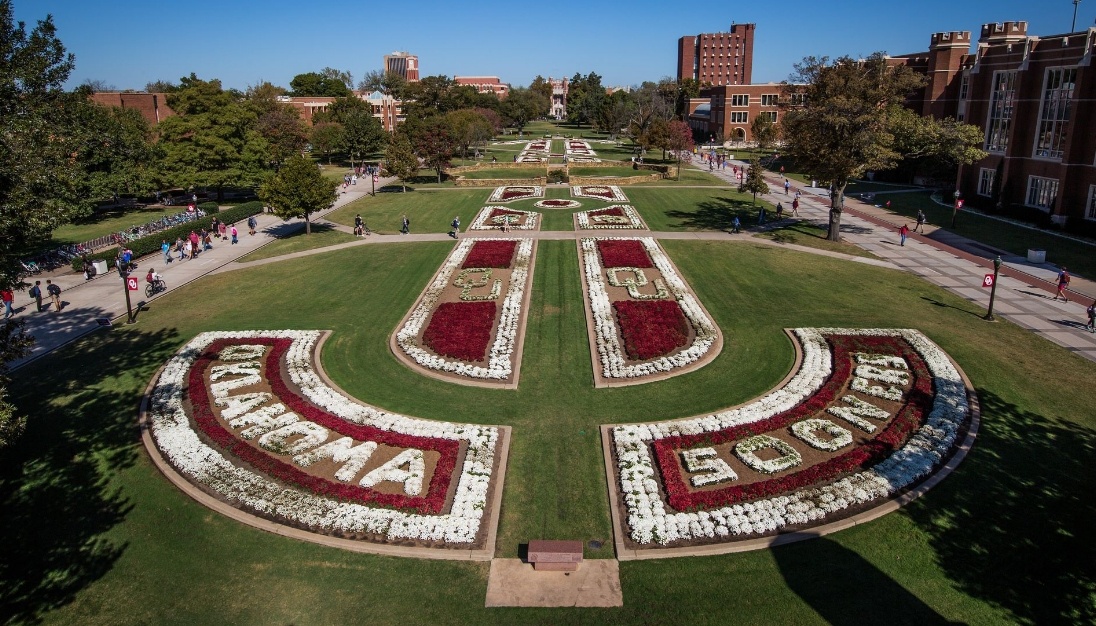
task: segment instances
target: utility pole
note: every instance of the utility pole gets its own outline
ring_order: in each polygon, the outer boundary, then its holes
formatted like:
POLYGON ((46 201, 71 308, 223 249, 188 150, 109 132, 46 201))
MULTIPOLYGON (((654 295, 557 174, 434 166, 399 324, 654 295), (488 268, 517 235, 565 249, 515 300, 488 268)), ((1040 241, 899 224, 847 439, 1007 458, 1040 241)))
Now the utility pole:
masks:
POLYGON ((1078 6, 1081 0, 1073 0, 1074 9, 1073 18, 1071 29, 1071 33, 1076 31, 1076 20, 1077 16, 1078 6))

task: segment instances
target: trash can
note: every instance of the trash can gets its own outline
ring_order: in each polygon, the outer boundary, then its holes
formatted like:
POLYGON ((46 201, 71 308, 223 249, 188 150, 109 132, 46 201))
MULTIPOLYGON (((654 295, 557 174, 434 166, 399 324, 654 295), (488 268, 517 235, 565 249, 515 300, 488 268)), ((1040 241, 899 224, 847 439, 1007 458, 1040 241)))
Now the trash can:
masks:
POLYGON ((817 180, 813 179, 811 181, 811 188, 817 188, 817 180))
POLYGON ((95 260, 92 264, 95 270, 96 275, 100 275, 107 272, 107 264, 105 260, 95 260))
POLYGON ((1041 264, 1046 262, 1046 251, 1043 249, 1027 249, 1027 260, 1031 263, 1041 264))

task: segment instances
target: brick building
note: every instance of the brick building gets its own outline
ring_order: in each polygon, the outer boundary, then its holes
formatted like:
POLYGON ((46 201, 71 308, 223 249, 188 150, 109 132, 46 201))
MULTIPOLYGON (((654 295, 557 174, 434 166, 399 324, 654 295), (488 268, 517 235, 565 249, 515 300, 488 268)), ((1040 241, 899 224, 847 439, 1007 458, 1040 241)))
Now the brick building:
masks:
POLYGON ((100 92, 91 94, 90 98, 94 103, 126 109, 136 109, 153 126, 166 118, 177 114, 167 105, 167 94, 161 93, 100 92))
POLYGON ((416 82, 420 80, 419 72, 418 57, 407 52, 394 51, 391 54, 383 56, 383 66, 385 73, 390 72, 395 73, 401 76, 409 82, 416 82))
POLYGON ((928 52, 893 57, 893 62, 906 64, 929 77, 925 91, 911 100, 911 106, 923 114, 939 117, 951 116, 983 128, 983 149, 990 153, 985 159, 960 169, 957 186, 970 205, 989 209, 1025 207, 1047 213, 1056 224, 1084 225, 1089 220, 1096 231, 1096 109, 1096 70, 1091 63, 1096 52, 1096 27, 1079 32, 1046 36, 1028 35, 1026 21, 982 24, 974 53, 970 54, 970 32, 933 33, 928 52))
POLYGON ((680 81, 689 77, 701 83, 717 86, 728 85, 749 85, 752 80, 752 67, 755 24, 732 24, 730 32, 701 34, 694 36, 683 36, 678 41, 678 51, 677 78, 680 81))
POLYGON ((780 100, 783 96, 784 85, 777 83, 715 86, 702 89, 699 98, 690 99, 687 121, 698 137, 705 141, 714 140, 722 142, 747 143, 754 141, 750 125, 759 116, 768 117, 773 123, 779 123, 781 115, 780 100))
POLYGON ((475 87, 479 93, 493 93, 500 99, 504 99, 509 92, 510 86, 504 83, 496 76, 455 76, 454 81, 459 85, 466 85, 475 87))
POLYGON ((567 78, 555 79, 550 76, 547 80, 552 89, 551 102, 549 115, 556 119, 562 119, 566 118, 567 114, 566 106, 567 102, 568 87, 569 83, 567 78))

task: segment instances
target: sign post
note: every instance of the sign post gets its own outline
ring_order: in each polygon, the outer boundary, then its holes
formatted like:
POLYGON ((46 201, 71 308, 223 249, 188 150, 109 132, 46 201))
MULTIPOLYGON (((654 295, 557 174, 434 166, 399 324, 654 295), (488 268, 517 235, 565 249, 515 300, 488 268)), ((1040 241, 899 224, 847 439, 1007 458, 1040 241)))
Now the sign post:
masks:
POLYGON ((957 189, 954 193, 954 198, 953 215, 951 223, 951 228, 954 229, 956 224, 957 212, 962 208, 963 204, 963 199, 961 198, 961 194, 957 189))
POLYGON ((993 310, 999 270, 1002 264, 1002 260, 999 255, 993 260, 994 271, 992 275, 988 274, 984 276, 983 285, 991 288, 991 294, 987 313, 983 318, 988 321, 995 321, 993 310))
POLYGON ((130 276, 127 270, 120 267, 119 272, 124 279, 124 288, 127 310, 127 324, 131 324, 135 323, 135 319, 133 313, 130 295, 129 291, 136 291, 140 288, 138 278, 134 276, 130 276))

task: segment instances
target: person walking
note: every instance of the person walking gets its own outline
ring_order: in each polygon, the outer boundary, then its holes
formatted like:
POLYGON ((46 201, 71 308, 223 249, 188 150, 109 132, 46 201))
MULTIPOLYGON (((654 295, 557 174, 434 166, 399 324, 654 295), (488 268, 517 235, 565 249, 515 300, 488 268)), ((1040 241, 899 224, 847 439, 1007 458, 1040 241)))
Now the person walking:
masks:
POLYGON ((247 221, 247 223, 249 230, 249 235, 253 236, 256 232, 257 221, 254 216, 250 216, 247 221))
POLYGON ((184 254, 186 258, 193 259, 195 255, 195 251, 191 240, 188 238, 184 240, 184 254))
POLYGON ((196 232, 193 229, 190 233, 189 238, 191 246, 192 258, 196 257, 200 251, 200 238, 196 232))
POLYGON ((220 238, 219 227, 219 221, 215 216, 211 223, 211 231, 214 237, 220 238))
POLYGON ((449 234, 455 239, 459 233, 460 220, 458 216, 453 219, 451 223, 452 229, 449 234))
POLYGON ((776 207, 776 216, 777 220, 781 220, 782 218, 784 209, 782 203, 778 203, 776 207))
POLYGON ((227 224, 223 221, 221 221, 218 226, 219 230, 219 238, 225 241, 228 237, 227 232, 227 224))
POLYGON ((1087 307, 1086 311, 1088 318, 1088 323, 1086 327, 1091 333, 1096 333, 1096 299, 1094 299, 1092 303, 1087 307))
POLYGON ((3 302, 5 313, 3 318, 7 319, 15 315, 13 308, 14 298, 14 292, 9 288, 0 289, 0 298, 3 302))
POLYGON ((60 312, 62 308, 61 295, 61 289, 57 284, 53 284, 51 280, 47 279, 47 288, 46 286, 47 293, 51 298, 56 312, 60 312))
POLYGON ((920 232, 924 235, 924 225, 926 221, 926 217, 923 210, 919 209, 917 214, 915 227, 914 232, 920 232))
POLYGON ((162 239, 161 251, 164 258, 165 264, 170 264, 172 260, 170 252, 171 251, 171 247, 165 239, 162 239))
POLYGON ((363 228, 364 222, 360 214, 356 214, 354 222, 354 232, 355 236, 363 236, 363 228))
POLYGON ((899 230, 900 238, 900 245, 904 246, 909 233, 909 229, 907 224, 903 224, 899 230))
POLYGON ((401 233, 406 235, 410 233, 409 226, 410 222, 407 216, 403 214, 402 218, 401 233))
POLYGON ((793 201, 791 205, 792 209, 792 215, 798 217, 798 212, 799 200, 797 196, 793 201))
POLYGON ((41 281, 37 279, 29 291, 29 296, 35 300, 36 304, 36 311, 41 313, 42 307, 42 298, 43 296, 41 288, 41 281))
POLYGON ((175 246, 176 251, 178 252, 180 261, 186 259, 185 251, 184 242, 181 236, 177 238, 175 246))
POLYGON ((231 243, 234 245, 238 243, 238 231, 235 225, 233 224, 230 229, 231 239, 231 243))
POLYGON ((200 232, 199 235, 203 250, 210 250, 213 248, 211 238, 209 232, 203 228, 200 232))
POLYGON ((740 233, 741 222, 739 218, 736 214, 732 222, 732 233, 740 233))
POLYGON ((785 195, 790 195, 790 189, 791 185, 789 180, 785 177, 784 184, 785 195))
POLYGON ((1061 297, 1063 301, 1068 301, 1065 291, 1070 282, 1070 276, 1067 267, 1063 266, 1057 277, 1058 288, 1054 301, 1061 297))

